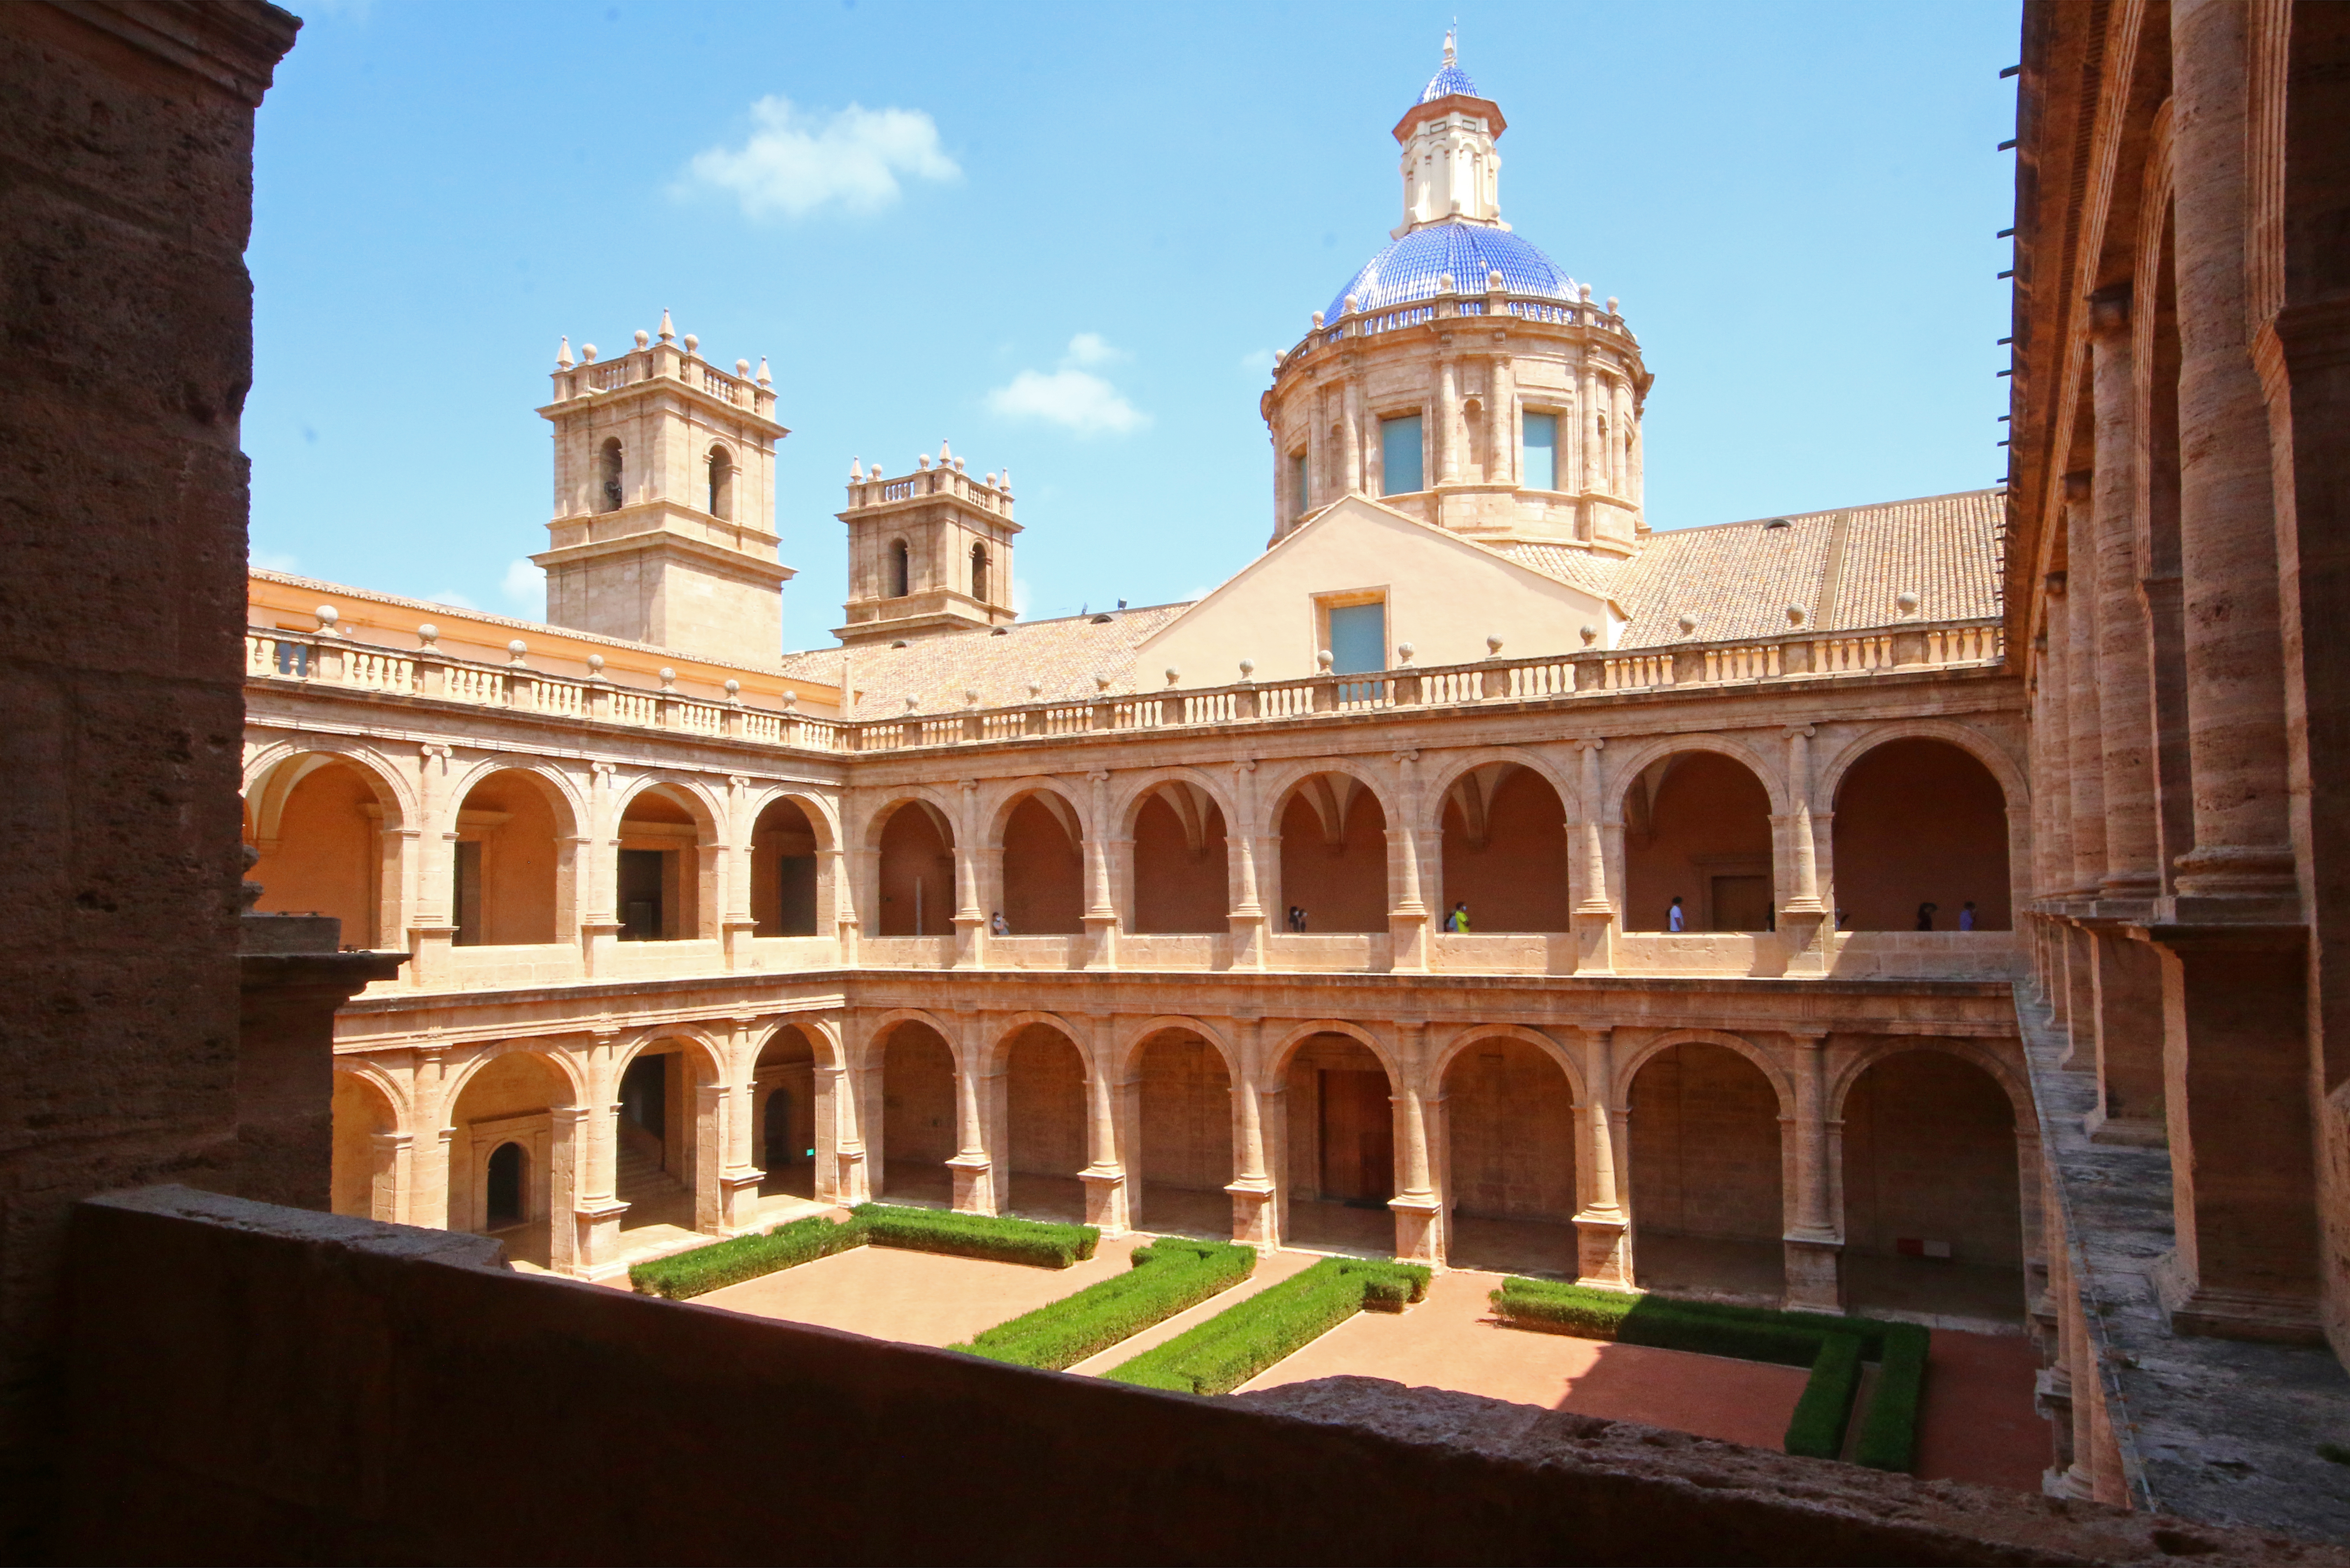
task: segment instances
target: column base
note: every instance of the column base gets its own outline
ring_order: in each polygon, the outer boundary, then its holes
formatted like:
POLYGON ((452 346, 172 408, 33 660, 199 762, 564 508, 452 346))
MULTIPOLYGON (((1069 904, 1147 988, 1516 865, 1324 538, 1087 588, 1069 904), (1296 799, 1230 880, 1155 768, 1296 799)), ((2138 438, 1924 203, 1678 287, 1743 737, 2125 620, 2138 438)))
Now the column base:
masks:
POLYGON ((2100 1106, 2090 1111, 2082 1119, 2083 1127, 2091 1142, 2111 1146, 2160 1147, 2168 1143, 2168 1129, 2166 1121, 2143 1118, 2111 1116, 2100 1106))
POLYGON ((570 1267, 563 1272, 573 1277, 598 1282, 625 1274, 627 1266, 617 1259, 619 1220, 631 1206, 626 1201, 612 1199, 578 1203, 574 1209, 575 1243, 570 1267))
POLYGON ((1783 1239, 1785 1287, 1783 1304, 1786 1310, 1839 1314, 1844 1311, 1840 1274, 1841 1241, 1836 1240, 1789 1237, 1783 1239))
POLYGON ((1265 940, 1266 919, 1262 912, 1232 913, 1228 920, 1230 965, 1232 970, 1261 971, 1265 967, 1265 940))
POLYGON ((986 961, 987 922, 984 917, 972 914, 955 916, 951 922, 955 930, 953 968, 983 968, 986 961))
POLYGON ((1575 972, 1579 974, 1613 974, 1613 959, 1616 921, 1612 908, 1603 907, 1596 909, 1578 909, 1570 917, 1575 941, 1575 972))
POLYGON ((1223 1189, 1232 1199, 1232 1241, 1253 1246, 1262 1251, 1271 1251, 1278 1247, 1276 1189, 1268 1179, 1243 1179, 1223 1189))
POLYGON ((995 1215, 997 1210, 992 1178, 992 1161, 985 1156, 959 1156, 945 1162, 951 1172, 952 1182, 952 1208, 959 1212, 995 1215))
POLYGON ((1636 1291, 1631 1231, 1628 1218, 1621 1213, 1586 1212, 1575 1215, 1573 1221, 1578 1233, 1578 1285, 1628 1292, 1636 1291))
POLYGON ((621 925, 616 920, 584 920, 580 926, 580 941, 584 973, 590 978, 611 972, 621 925))
POLYGON ((1425 973, 1429 968, 1429 918, 1425 911, 1410 913, 1389 913, 1390 953, 1389 972, 1425 973))
POLYGON ((1086 950, 1082 967, 1089 971, 1117 969, 1117 952, 1119 921, 1116 915, 1086 914, 1083 918, 1086 933, 1086 950))
POLYGON ((725 1236, 740 1235, 757 1227, 754 1215, 759 1196, 758 1188, 766 1174, 758 1168, 722 1174, 719 1179, 719 1234, 725 1236))
POLYGON ((2316 1297, 2210 1286, 2196 1280, 2175 1251, 2160 1259, 2150 1272, 2159 1302, 2173 1333, 2184 1335, 2315 1346, 2326 1345, 2316 1297))
POLYGON ((756 921, 746 917, 729 917, 720 923, 726 966, 731 971, 751 968, 752 943, 756 933, 756 921))
POLYGON ((1778 912, 1778 926, 1786 956, 1786 974, 1791 977, 1825 977, 1831 967, 1828 949, 1831 934, 1826 929, 1826 911, 1823 909, 1805 910, 1790 909, 1778 912))
MULTIPOLYGON (((827 1200, 847 1209, 872 1200, 866 1152, 859 1148, 853 1150, 837 1150, 835 1156, 835 1184, 827 1200)), ((819 1192, 818 1198, 827 1198, 826 1194, 819 1192)))
POLYGON ((1396 1257, 1399 1261, 1426 1265, 1440 1271, 1445 1265, 1442 1244, 1442 1202, 1433 1195, 1403 1195, 1391 1199, 1388 1205, 1396 1217, 1396 1257))
POLYGON ((426 990, 443 989, 448 985, 456 926, 414 925, 408 928, 411 959, 405 978, 414 988, 426 990))
POLYGON ((1122 1168, 1116 1167, 1089 1168, 1077 1174, 1085 1191, 1086 1223, 1097 1227, 1104 1236, 1122 1236, 1131 1230, 1127 1178, 1122 1168))

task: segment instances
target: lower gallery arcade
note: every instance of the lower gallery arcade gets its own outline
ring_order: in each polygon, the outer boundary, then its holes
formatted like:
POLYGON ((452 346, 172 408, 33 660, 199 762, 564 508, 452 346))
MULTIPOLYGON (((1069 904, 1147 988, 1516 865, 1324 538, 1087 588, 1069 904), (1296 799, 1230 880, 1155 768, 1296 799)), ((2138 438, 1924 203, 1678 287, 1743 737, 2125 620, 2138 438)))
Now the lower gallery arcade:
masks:
MULTIPOLYGON (((911 995, 931 982, 902 974, 886 981, 898 1005, 844 1005, 840 992, 773 1000, 760 1012, 567 1031, 543 1020, 514 1036, 369 1049, 347 1040, 337 1076, 335 1202, 338 1211, 502 1235, 514 1257, 585 1277, 612 1277, 634 1259, 765 1224, 808 1203, 884 1199, 1338 1251, 1803 1304, 1914 1304, 1902 1290, 1923 1287, 1932 1308, 2013 1320, 2036 1257, 2038 1138, 2001 984, 1962 981, 1908 988, 1897 1018, 1864 987, 1815 982, 1794 1020, 1764 982, 1690 982, 1679 1009, 1721 1026, 1557 1022, 1612 1004, 1637 1017, 1660 999, 1595 980, 1518 999, 1541 1025, 1398 1017, 1397 1002, 1458 1003, 1413 983, 1385 987, 1388 1015, 1102 1014, 1016 1005, 1049 988, 1032 977, 955 977, 959 1006, 911 995)), ((356 1033, 399 1018, 391 1000, 355 1002, 356 1033)), ((1087 1001, 1103 993, 1073 975, 1065 989, 1087 1001)))

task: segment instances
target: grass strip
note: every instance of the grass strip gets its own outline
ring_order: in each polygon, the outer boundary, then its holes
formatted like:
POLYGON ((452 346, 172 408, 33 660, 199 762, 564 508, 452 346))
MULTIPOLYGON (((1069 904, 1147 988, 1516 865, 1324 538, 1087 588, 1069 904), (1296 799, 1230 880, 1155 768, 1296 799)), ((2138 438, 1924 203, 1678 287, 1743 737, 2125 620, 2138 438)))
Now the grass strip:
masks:
POLYGON ((674 1300, 683 1300, 860 1245, 868 1240, 864 1228, 856 1220, 842 1223, 819 1214, 779 1225, 766 1232, 744 1235, 630 1267, 629 1280, 637 1292, 674 1300))
POLYGON ((1228 1242, 1163 1239, 1134 1250, 1130 1271, 987 1330, 969 1343, 950 1348, 1004 1362, 1055 1370, 1064 1370, 1249 1278, 1258 1262, 1254 1248, 1228 1242))
POLYGON ((1930 1343, 1929 1331, 1917 1324, 1898 1324, 1889 1325, 1884 1339, 1879 1375, 1864 1419, 1854 1458, 1861 1465, 1886 1470, 1908 1472, 1914 1463, 1918 1421, 1930 1343))
POLYGON ((1841 1454, 1863 1360, 1880 1362, 1880 1375, 1864 1422, 1855 1459, 1873 1468, 1907 1471, 1915 1453, 1916 1428, 1930 1334, 1921 1326, 1874 1319, 1767 1309, 1614 1292, 1562 1282, 1510 1277, 1491 1296, 1497 1317, 1510 1326, 1777 1364, 1809 1366, 1812 1374, 1784 1436, 1786 1452, 1834 1458, 1841 1454))
POLYGON ((1053 1268, 1065 1268, 1094 1255, 1100 1236, 1097 1227, 868 1203, 852 1210, 852 1219, 865 1227, 871 1244, 1053 1268))
POLYGON ((1398 1311, 1425 1296, 1430 1272, 1425 1267, 1376 1260, 1326 1258, 1292 1278, 1269 1288, 1107 1372, 1108 1379, 1144 1386, 1204 1395, 1228 1393, 1361 1310, 1398 1311))

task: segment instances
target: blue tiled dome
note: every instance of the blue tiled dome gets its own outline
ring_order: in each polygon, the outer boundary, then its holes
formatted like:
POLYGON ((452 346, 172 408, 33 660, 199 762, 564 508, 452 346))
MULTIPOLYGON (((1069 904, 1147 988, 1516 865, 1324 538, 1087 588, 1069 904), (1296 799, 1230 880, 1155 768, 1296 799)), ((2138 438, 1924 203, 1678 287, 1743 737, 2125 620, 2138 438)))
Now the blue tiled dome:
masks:
POLYGON ((1367 313, 1438 294, 1440 275, 1450 272, 1460 293, 1483 294, 1490 271, 1500 271, 1509 292, 1569 301, 1576 296, 1568 278, 1536 245, 1511 232, 1477 223, 1442 222, 1421 226, 1387 246, 1339 290, 1324 314, 1333 323, 1341 314, 1347 296, 1355 296, 1359 310, 1367 313))
POLYGON ((1429 81, 1419 99, 1423 104, 1453 94, 1479 96, 1472 81, 1452 58, 1448 57, 1438 73, 1429 81))

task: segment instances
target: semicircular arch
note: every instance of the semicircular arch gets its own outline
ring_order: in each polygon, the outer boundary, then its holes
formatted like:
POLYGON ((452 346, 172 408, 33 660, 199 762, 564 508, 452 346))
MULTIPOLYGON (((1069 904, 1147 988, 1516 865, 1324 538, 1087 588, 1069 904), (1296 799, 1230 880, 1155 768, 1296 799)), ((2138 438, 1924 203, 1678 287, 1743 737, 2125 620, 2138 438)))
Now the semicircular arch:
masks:
POLYGON ((1934 740, 1955 746, 1982 765, 2001 789, 2006 808, 2012 812, 2030 804, 2029 778, 2016 759, 1981 731, 1947 720, 1921 718, 1892 721, 1871 727, 1845 743, 1816 774, 1815 796, 1832 810, 1845 778, 1858 763, 1880 747, 1904 740, 1934 740))
POLYGON ((572 779, 553 765, 540 759, 500 754, 469 760, 453 774, 445 799, 447 811, 457 813, 473 790, 495 774, 512 773, 532 780, 556 813, 558 838, 582 835, 590 815, 572 779))
POLYGON ((1230 788, 1217 781, 1207 770, 1188 766, 1148 770, 1122 782, 1110 807, 1110 817, 1117 828, 1116 837, 1132 838, 1138 819, 1149 800, 1171 784, 1188 784, 1202 791, 1222 814, 1228 835, 1238 832, 1237 803, 1230 788))
POLYGON ((1139 1072, 1142 1054, 1151 1041, 1159 1035, 1179 1031, 1199 1036, 1219 1054, 1230 1080, 1237 1083, 1239 1075, 1238 1054, 1231 1041, 1203 1020, 1187 1015, 1164 1014, 1151 1017, 1128 1029, 1117 1044, 1115 1078, 1119 1082, 1132 1081, 1139 1072))
MULTIPOLYGON (((1625 803, 1632 785, 1648 765, 1665 758, 1686 753, 1710 753, 1726 757, 1747 768, 1765 793, 1772 815, 1783 815, 1788 809, 1784 773, 1751 744, 1740 739, 1714 732, 1658 736, 1631 747, 1623 756, 1611 758, 1603 788, 1607 822, 1619 824, 1623 821, 1625 803)), ((1603 759, 1609 759, 1613 746, 1600 753, 1603 759)))
POLYGON ((1844 1117, 1846 1103, 1860 1077, 1871 1067, 1892 1057, 1913 1052, 1935 1052, 1960 1059, 1984 1072, 2001 1089, 2010 1106, 2014 1129, 2020 1137, 2036 1131, 2035 1115, 2029 1087, 2012 1065, 1979 1042, 1961 1037, 1924 1035, 1878 1037, 1835 1071, 1826 1086, 1827 1116, 1833 1121, 1844 1117))
POLYGON ((572 1054, 548 1039, 526 1037, 484 1044, 449 1069, 441 1087, 440 1122, 451 1125, 453 1111, 467 1086, 479 1073, 500 1058, 519 1054, 536 1056, 551 1064, 569 1092, 565 1106, 577 1108, 588 1103, 588 1087, 584 1064, 575 1059, 572 1054))
POLYGON ((1629 1089, 1641 1069, 1663 1052, 1679 1044, 1711 1044, 1731 1050, 1755 1064, 1772 1088, 1783 1120, 1794 1116, 1794 1089, 1780 1066, 1766 1050, 1741 1035, 1711 1029, 1672 1029, 1640 1045, 1617 1064, 1612 1090, 1613 1109, 1628 1106, 1629 1089))
POLYGON ((1326 1018, 1301 1022, 1281 1035, 1265 1058, 1265 1082, 1277 1083, 1291 1059, 1308 1039, 1319 1034, 1341 1035, 1357 1042, 1372 1053, 1388 1075, 1392 1091, 1400 1091, 1407 1081, 1402 1065, 1390 1045, 1367 1027, 1346 1020, 1326 1018))
POLYGON ((1469 1048, 1482 1042, 1498 1039, 1516 1040, 1534 1047, 1561 1067, 1567 1078, 1573 1101, 1578 1108, 1588 1103, 1588 1085, 1582 1063, 1560 1043, 1543 1031, 1523 1025, 1478 1023, 1463 1027, 1450 1039, 1430 1064, 1428 1089, 1439 1093, 1451 1068, 1469 1048))
POLYGON ((1441 830, 1448 798, 1463 777, 1493 763, 1508 763, 1527 769, 1546 783, 1571 820, 1574 792, 1567 780, 1545 756, 1524 747, 1488 747, 1458 753, 1445 758, 1440 767, 1427 774, 1423 793, 1424 828, 1441 830))
POLYGON ((983 1044, 983 1073, 989 1075, 1008 1069, 1010 1049, 1019 1034, 1029 1027, 1045 1027, 1063 1036, 1077 1052, 1087 1080, 1090 1081, 1094 1067, 1080 1030, 1064 1016, 1048 1011, 1026 1010, 1001 1017, 994 1022, 992 1035, 983 1044))

